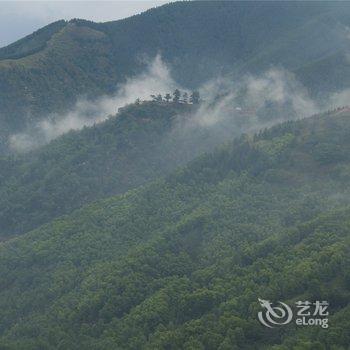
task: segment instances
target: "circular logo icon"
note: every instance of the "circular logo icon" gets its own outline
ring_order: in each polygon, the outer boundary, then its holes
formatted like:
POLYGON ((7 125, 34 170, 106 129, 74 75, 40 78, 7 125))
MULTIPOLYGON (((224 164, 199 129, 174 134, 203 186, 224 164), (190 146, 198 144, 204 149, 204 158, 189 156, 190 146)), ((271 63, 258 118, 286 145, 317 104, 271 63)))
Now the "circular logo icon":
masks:
POLYGON ((259 298, 260 305, 266 310, 258 312, 259 321, 265 326, 270 328, 274 328, 275 326, 279 326, 288 324, 292 319, 293 313, 290 307, 286 304, 282 302, 278 302, 280 306, 272 306, 272 303, 270 301, 261 299, 259 298))

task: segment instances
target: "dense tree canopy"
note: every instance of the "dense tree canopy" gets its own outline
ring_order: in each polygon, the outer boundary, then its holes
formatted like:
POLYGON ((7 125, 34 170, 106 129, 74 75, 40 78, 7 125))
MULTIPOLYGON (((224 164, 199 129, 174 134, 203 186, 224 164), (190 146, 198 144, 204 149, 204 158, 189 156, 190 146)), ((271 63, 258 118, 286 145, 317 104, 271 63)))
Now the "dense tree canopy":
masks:
POLYGON ((244 135, 213 153, 197 158, 188 166, 150 184, 122 195, 94 203, 1 245, 0 264, 1 287, 0 294, 0 344, 3 349, 186 349, 338 349, 346 349, 350 341, 348 332, 350 315, 349 303, 350 165, 350 119, 348 115, 324 115, 296 122, 288 122, 261 132, 253 137, 244 135), (258 298, 286 301, 326 299, 330 302, 330 328, 326 330, 319 327, 306 328, 290 325, 276 329, 264 328, 257 320, 258 298))
MULTIPOLYGON (((350 108, 341 108, 300 120, 299 110, 307 116, 313 101, 304 97, 300 82, 316 97, 349 87, 350 69, 348 53, 350 5, 345 2, 190 1, 172 3, 120 21, 98 23, 77 19, 55 22, 0 50, 0 350, 347 350, 350 342, 350 108), (84 96, 89 102, 114 96, 118 87, 138 76, 146 81, 149 62, 160 54, 165 64, 159 78, 157 72, 151 78, 158 81, 165 79, 169 90, 147 92, 151 100, 137 99, 100 123, 64 134, 44 146, 24 154, 6 152, 11 135, 37 126, 38 121, 53 117, 59 120, 84 96), (259 322, 258 313, 261 309, 260 299, 293 304, 302 300, 329 302, 329 328, 299 326, 294 323, 269 329, 259 322), (291 80, 298 92, 297 97, 280 101, 274 90, 256 106, 243 96, 252 84, 236 88, 233 99, 216 78, 226 77, 225 85, 239 84, 271 67, 282 67, 295 74, 291 80), (271 127, 275 122, 294 119, 271 127)), ((260 90, 268 89, 268 83, 258 81, 260 90)), ((288 84, 282 95, 290 95, 288 84)))

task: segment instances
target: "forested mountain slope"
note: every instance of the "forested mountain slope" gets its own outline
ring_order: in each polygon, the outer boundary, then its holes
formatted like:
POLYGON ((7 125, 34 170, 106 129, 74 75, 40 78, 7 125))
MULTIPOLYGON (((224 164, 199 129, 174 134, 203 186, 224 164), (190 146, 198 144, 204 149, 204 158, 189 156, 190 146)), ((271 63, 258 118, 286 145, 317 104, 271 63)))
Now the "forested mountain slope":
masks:
MULTIPOLYGON (((79 131, 72 131, 29 153, 0 157, 0 240, 31 230, 53 219, 98 199, 124 193, 129 190, 168 173, 203 153, 210 152, 217 146, 248 130, 251 132, 280 121, 281 109, 279 105, 266 109, 258 117, 235 111, 234 103, 225 102, 225 108, 221 103, 220 97, 217 102, 204 102, 197 104, 179 102, 151 101, 138 102, 119 109, 118 113, 105 121, 79 131)), ((296 118, 294 114, 287 114, 288 108, 283 108, 283 118, 296 118)))
POLYGON ((78 131, 72 131, 55 140, 46 146, 26 154, 0 158, 0 235, 2 239, 16 234, 25 232, 51 220, 56 217, 67 213, 97 199, 123 193, 169 172, 177 166, 186 162, 202 151, 209 150, 212 146, 207 134, 195 131, 189 135, 184 135, 180 138, 171 131, 176 128, 178 117, 184 119, 196 110, 196 106, 188 104, 145 102, 141 104, 135 104, 122 108, 119 113, 103 123, 78 131))
POLYGON ((340 92, 345 91, 349 89, 350 74, 349 53, 347 50, 341 51, 324 58, 313 61, 298 69, 295 73, 306 86, 316 86, 319 88, 313 91, 313 94, 321 94, 328 90, 340 92))
POLYGON ((243 136, 212 153, 201 157, 163 179, 120 196, 92 204, 27 234, 2 243, 0 247, 0 306, 1 347, 7 349, 170 349, 344 349, 349 345, 349 307, 350 167, 350 116, 344 112, 278 125, 253 137, 243 136), (272 330, 259 325, 257 318, 259 307, 258 298, 287 301, 327 299, 330 303, 330 328, 296 328, 293 324, 272 330))
MULTIPOLYGON (((347 50, 350 6, 345 2, 197 2, 172 3, 123 20, 105 23, 95 23, 83 20, 61 21, 52 24, 25 38, 0 50, 0 124, 2 143, 6 143, 6 138, 10 133, 21 130, 51 112, 62 112, 70 108, 79 96, 90 98, 114 92, 118 83, 124 82, 126 78, 141 72, 145 68, 147 60, 160 54, 171 68, 174 79, 185 86, 195 87, 220 73, 228 73, 238 76, 243 73, 260 71, 274 65, 294 70, 316 61, 347 50)), ((306 81, 310 88, 317 90, 323 78, 317 72, 306 81)))

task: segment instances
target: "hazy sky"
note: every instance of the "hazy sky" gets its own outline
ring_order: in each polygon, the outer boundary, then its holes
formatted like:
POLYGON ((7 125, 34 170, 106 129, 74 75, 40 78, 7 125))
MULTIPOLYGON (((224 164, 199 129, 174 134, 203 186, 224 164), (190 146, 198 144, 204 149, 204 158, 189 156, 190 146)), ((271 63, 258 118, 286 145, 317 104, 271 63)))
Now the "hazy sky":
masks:
POLYGON ((24 36, 29 34, 43 26, 59 19, 83 18, 99 22, 114 20, 127 17, 141 12, 153 7, 161 5, 171 1, 150 1, 146 0, 142 1, 133 1, 129 0, 123 1, 0 1, 0 47, 7 45, 24 36))

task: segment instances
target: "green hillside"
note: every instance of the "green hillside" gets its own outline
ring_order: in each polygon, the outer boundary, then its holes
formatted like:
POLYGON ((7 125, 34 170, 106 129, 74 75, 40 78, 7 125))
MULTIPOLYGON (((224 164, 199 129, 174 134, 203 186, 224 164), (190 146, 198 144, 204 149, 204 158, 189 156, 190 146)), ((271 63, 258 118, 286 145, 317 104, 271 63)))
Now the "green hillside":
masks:
POLYGON ((57 21, 0 50, 0 350, 349 350, 350 337, 350 108, 343 91, 350 88, 349 51, 350 3, 325 1, 189 1, 171 3, 122 20, 100 23, 77 19, 57 21), (287 303, 294 308, 297 301, 329 301, 329 327, 299 326, 293 321, 286 325, 267 328, 258 321, 258 312, 263 310, 258 299, 287 303), (133 77, 143 76, 156 56, 152 69, 160 56, 171 73, 170 82, 164 83, 155 77, 161 89, 192 90, 192 98, 178 90, 166 97, 132 80, 136 87, 121 100, 136 100, 106 116, 118 88, 133 77), (13 151, 14 136, 28 135, 39 146, 22 153, 13 151), (69 131, 54 139, 46 134, 74 124, 83 125, 83 120, 104 120, 91 126, 69 131), (142 86, 153 101, 139 95, 137 84, 142 86), (334 91, 342 99, 329 98, 334 91))
POLYGON ((32 55, 45 49, 48 43, 53 36, 66 26, 66 21, 62 20, 53 23, 45 27, 40 29, 33 33, 7 46, 0 49, 0 60, 15 59, 19 59, 28 56, 32 55))
POLYGON ((346 349, 349 343, 349 301, 350 165, 350 116, 345 112, 281 124, 251 137, 244 135, 211 154, 204 155, 166 177, 120 196, 94 203, 26 234, 2 243, 0 247, 0 303, 2 311, 0 315, 1 348, 9 350, 69 349, 221 349, 346 349), (293 324, 270 330, 259 324, 257 318, 259 307, 258 298, 291 303, 298 300, 328 300, 330 304, 330 329, 297 327, 293 324))
POLYGON ((293 110, 289 112, 288 105, 271 104, 260 109, 257 117, 236 112, 234 103, 222 102, 225 98, 217 97, 214 102, 204 101, 200 104, 146 101, 132 104, 120 109, 118 113, 105 121, 79 131, 72 131, 54 140, 46 146, 36 149, 29 153, 0 157, 0 239, 4 239, 33 229, 53 219, 98 199, 120 194, 166 174, 203 153, 210 152, 217 146, 244 132, 258 130, 266 125, 271 125, 280 121, 283 114, 284 121, 298 117, 293 110), (203 121, 211 119, 216 122, 207 124, 203 121))
POLYGON ((323 95, 327 90, 340 91, 349 89, 350 73, 349 57, 347 51, 339 51, 331 56, 311 62, 298 69, 296 73, 306 86, 318 86, 318 89, 313 92, 315 94, 323 95), (322 80, 318 77, 322 76, 322 80))
MULTIPOLYGON (((259 72, 273 65, 285 67, 293 71, 314 61, 324 59, 347 48, 348 43, 346 27, 349 23, 350 6, 345 2, 238 2, 178 2, 169 4, 123 20, 104 23, 95 23, 83 20, 61 21, 54 23, 19 41, 0 50, 0 143, 4 146, 10 133, 21 130, 51 112, 62 112, 70 108, 79 96, 90 98, 114 92, 118 84, 143 70, 147 60, 160 53, 171 68, 175 81, 192 88, 219 74, 229 74, 236 76, 248 72, 259 72)), ((324 77, 317 72, 309 78, 310 88, 317 90, 324 77)), ((348 86, 348 79, 343 82, 348 86)))
POLYGON ((123 193, 144 183, 165 174, 177 166, 186 162, 200 152, 212 147, 206 133, 196 132, 190 136, 185 134, 180 138, 171 132, 176 126, 177 116, 184 118, 190 113, 195 111, 196 107, 191 104, 146 102, 125 107, 115 116, 103 123, 78 131, 72 131, 55 140, 48 145, 28 154, 0 158, 0 237, 3 239, 10 236, 28 231, 61 215, 66 214, 94 200, 123 193))

